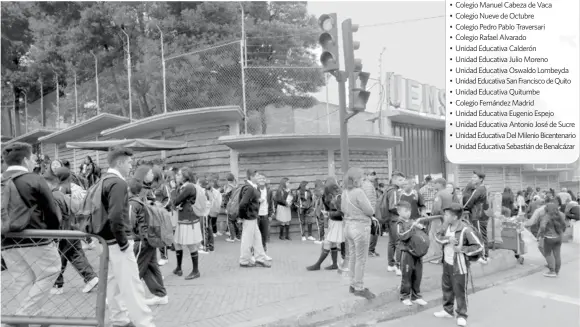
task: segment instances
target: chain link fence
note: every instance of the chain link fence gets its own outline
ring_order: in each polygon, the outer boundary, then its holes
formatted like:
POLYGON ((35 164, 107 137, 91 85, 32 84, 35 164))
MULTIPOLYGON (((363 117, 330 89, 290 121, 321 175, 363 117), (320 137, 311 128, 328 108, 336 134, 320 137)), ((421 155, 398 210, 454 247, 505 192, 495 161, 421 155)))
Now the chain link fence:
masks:
POLYGON ((26 230, 19 233, 10 233, 7 240, 3 240, 1 284, 2 297, 1 301, 2 323, 16 325, 20 324, 86 326, 105 326, 105 306, 108 266, 108 248, 103 239, 99 238, 99 251, 83 251, 81 243, 89 234, 76 231, 44 230, 26 230))
POLYGON ((166 60, 166 73, 167 105, 168 111, 176 111, 199 108, 218 106, 234 105, 243 106, 243 95, 241 41, 238 40, 210 48, 169 57, 166 60))

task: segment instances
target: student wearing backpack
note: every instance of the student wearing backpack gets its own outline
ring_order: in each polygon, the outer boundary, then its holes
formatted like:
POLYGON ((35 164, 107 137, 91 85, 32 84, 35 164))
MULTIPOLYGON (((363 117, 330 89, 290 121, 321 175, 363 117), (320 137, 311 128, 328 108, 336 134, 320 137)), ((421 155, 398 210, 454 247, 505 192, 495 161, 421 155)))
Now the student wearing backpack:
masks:
POLYGON ((125 179, 131 170, 133 152, 129 149, 117 146, 108 150, 108 158, 109 170, 98 183, 102 183, 101 204, 106 215, 101 231, 95 231, 107 242, 109 250, 109 272, 107 290, 107 299, 110 312, 110 320, 114 327, 154 327, 152 312, 145 300, 145 291, 139 276, 137 261, 134 250, 134 244, 129 211, 129 202, 128 185, 125 179))
POLYGON ((209 195, 211 203, 211 207, 208 215, 209 225, 209 232, 211 232, 214 238, 222 234, 218 232, 217 224, 217 220, 220 213, 223 200, 222 195, 219 190, 218 180, 215 179, 210 181, 209 195))
POLYGON ((240 250, 240 256, 239 263, 242 268, 259 267, 270 268, 271 266, 266 261, 266 254, 262 245, 262 237, 257 222, 259 217, 260 201, 260 193, 258 189, 258 175, 256 170, 252 169, 248 169, 247 174, 247 180, 241 191, 238 212, 238 217, 243 220, 242 236, 240 250), (252 259, 252 247, 254 252, 255 264, 252 259))
POLYGON ((146 211, 143 205, 145 199, 139 197, 142 191, 142 183, 133 177, 128 181, 130 196, 129 202, 131 210, 130 214, 133 232, 135 241, 134 250, 137 261, 139 276, 142 279, 149 290, 154 297, 146 300, 147 305, 161 305, 168 304, 168 298, 167 293, 157 259, 157 249, 149 244, 145 236, 148 234, 148 226, 147 222, 146 211))
POLYGON ((476 235, 473 229, 462 221, 463 211, 462 206, 456 203, 452 203, 449 207, 444 208, 444 222, 441 228, 437 234, 436 241, 443 246, 443 271, 442 280, 443 302, 443 310, 434 313, 435 317, 440 318, 454 318, 454 307, 456 307, 457 323, 458 326, 467 326, 467 287, 470 273, 469 266, 472 261, 484 252, 484 244, 476 235))
MULTIPOLYGON (((62 266, 61 271, 50 293, 56 295, 63 294, 64 278, 64 273, 67 266, 67 262, 70 262, 85 282, 85 286, 82 291, 84 293, 90 293, 97 285, 99 280, 93 268, 86 257, 79 239, 61 239, 58 243, 62 266)), ((48 184, 51 188, 53 197, 61 216, 61 230, 76 230, 73 227, 76 220, 70 206, 72 201, 70 196, 65 194, 67 188, 65 184, 70 183, 70 171, 63 167, 55 169, 54 174, 44 174, 48 184)))
MULTIPOLYGON (((226 212, 228 220, 228 232, 225 234, 229 236, 225 241, 230 242, 240 241, 242 230, 240 224, 235 217, 237 215, 231 215, 226 212)), ((223 202, 226 206, 230 202, 232 194, 237 187, 236 177, 230 172, 227 177, 227 183, 224 189, 223 202)))
POLYGON ((398 267, 397 256, 398 258, 397 251, 398 237, 396 231, 396 224, 398 217, 397 207, 396 206, 400 199, 401 193, 401 187, 405 184, 406 180, 405 176, 402 172, 396 171, 392 173, 391 179, 391 183, 387 188, 384 198, 379 201, 380 207, 380 212, 377 213, 377 218, 386 223, 387 229, 389 235, 388 250, 388 262, 387 271, 392 272, 396 272, 400 275, 398 267))
POLYGON ((193 207, 198 198, 205 197, 204 192, 198 193, 195 184, 197 181, 195 174, 189 168, 181 168, 176 175, 176 181, 180 186, 177 194, 173 201, 174 206, 178 212, 178 222, 175 234, 174 245, 175 248, 177 265, 173 273, 178 276, 183 276, 182 264, 184 248, 188 249, 191 257, 193 268, 191 272, 185 279, 190 280, 201 277, 198 266, 199 260, 198 251, 203 240, 201 228, 200 218, 195 212, 193 207))
POLYGON ((422 257, 427 253, 429 246, 429 238, 425 231, 425 226, 418 222, 417 218, 412 218, 412 212, 413 208, 409 202, 402 200, 397 205, 398 218, 397 225, 397 234, 400 241, 400 248, 401 254, 400 265, 402 272, 402 278, 400 290, 400 297, 403 304, 409 306, 415 303, 424 306, 428 303, 420 296, 420 287, 422 278, 423 268, 422 257))
MULTIPOLYGON (((265 252, 267 253, 267 243, 269 240, 269 230, 270 222, 272 218, 273 214, 272 197, 272 191, 267 187, 266 182, 266 176, 260 175, 258 179, 258 190, 260 194, 260 198, 259 217, 258 226, 261 234, 262 244, 265 252)), ((272 258, 267 255, 266 254, 266 260, 271 262, 272 258)))
POLYGON ((483 172, 474 171, 472 177, 471 182, 474 188, 473 192, 472 192, 464 203, 463 209, 469 212, 470 216, 470 221, 482 237, 482 241, 485 247, 482 259, 482 263, 485 263, 488 256, 488 239, 487 230, 489 217, 487 216, 486 212, 489 208, 487 193, 487 189, 483 183, 486 176, 483 172))
POLYGON ((2 255, 14 280, 6 284, 5 294, 16 294, 27 292, 26 297, 21 301, 16 315, 35 316, 39 314, 42 306, 48 299, 49 293, 61 269, 60 255, 53 239, 47 239, 11 238, 4 235, 8 232, 19 232, 26 229, 43 230, 58 230, 60 226, 58 212, 52 196, 52 191, 42 176, 30 173, 36 164, 32 159, 32 149, 30 145, 25 143, 15 142, 3 147, 2 156, 8 166, 2 175, 1 186, 1 218, 2 222, 1 227, 2 236, 1 243, 2 255))
POLYGON ((293 199, 289 186, 289 178, 282 178, 277 189, 274 197, 274 201, 276 206, 276 219, 280 224, 280 234, 279 236, 280 240, 291 240, 289 233, 291 217, 291 206, 293 199))

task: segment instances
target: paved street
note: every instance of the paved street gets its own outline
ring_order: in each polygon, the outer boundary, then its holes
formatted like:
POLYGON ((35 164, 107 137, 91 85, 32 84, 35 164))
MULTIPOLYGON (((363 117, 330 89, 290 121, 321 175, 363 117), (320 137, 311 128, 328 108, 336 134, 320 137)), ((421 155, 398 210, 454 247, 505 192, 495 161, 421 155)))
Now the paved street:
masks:
MULTIPOLYGON (((578 281, 579 261, 574 262, 564 265, 558 278, 547 278, 539 273, 505 284, 481 291, 469 297, 468 326, 473 327, 502 327, 525 326, 531 327, 556 326, 578 326, 580 322, 580 287, 578 281)), ((437 307, 406 318, 378 324, 377 327, 394 327, 398 326, 415 327, 446 327, 455 325, 455 321, 451 319, 438 319, 433 316, 433 312, 441 308, 437 307)))

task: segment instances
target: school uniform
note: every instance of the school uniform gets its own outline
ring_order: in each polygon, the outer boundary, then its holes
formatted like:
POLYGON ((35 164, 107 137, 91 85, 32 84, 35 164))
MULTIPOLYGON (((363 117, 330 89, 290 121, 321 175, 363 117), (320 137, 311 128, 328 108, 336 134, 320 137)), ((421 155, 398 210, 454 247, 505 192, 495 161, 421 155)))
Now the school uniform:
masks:
POLYGON ((268 187, 264 186, 264 188, 259 187, 258 190, 260 194, 260 201, 258 226, 261 234, 262 240, 262 244, 265 250, 267 248, 266 244, 269 240, 269 232, 270 218, 273 214, 273 206, 272 191, 268 187))
POLYGON ((198 195, 200 197, 194 184, 186 183, 180 189, 174 201, 175 207, 178 207, 178 222, 174 238, 174 242, 176 247, 186 246, 190 247, 190 250, 197 251, 197 247, 203 239, 201 231, 200 216, 196 215, 192 209, 198 195))
POLYGON ((109 168, 107 173, 114 177, 103 179, 103 187, 102 204, 108 216, 102 231, 98 234, 105 239, 109 248, 109 272, 107 288, 107 298, 111 323, 115 326, 124 326, 132 322, 136 327, 154 327, 152 313, 145 301, 145 291, 140 279, 134 248, 133 234, 129 217, 129 207, 128 186, 124 178, 117 170, 109 168))
POLYGON ((483 239, 482 239, 485 249, 483 254, 486 258, 488 254, 488 230, 487 232, 489 218, 485 212, 489 209, 488 199, 487 198, 487 188, 483 185, 478 185, 475 189, 470 195, 464 203, 464 210, 469 211, 470 213, 470 220, 474 227, 477 228, 483 239))
MULTIPOLYGON (((34 316, 39 314, 42 306, 48 299, 50 291, 61 269, 61 261, 57 246, 53 239, 46 239, 12 238, 3 236, 1 240, 2 256, 5 261, 14 280, 2 291, 6 294, 16 294, 27 292, 26 297, 21 301, 15 315, 34 316)), ((31 208, 29 224, 24 229, 47 230, 55 230, 59 229, 60 224, 56 206, 53 200, 52 193, 44 178, 34 173, 29 173, 27 168, 20 166, 9 166, 2 175, 2 183, 16 174, 25 174, 13 178, 13 182, 27 208, 31 208)))
POLYGON ((241 192, 241 199, 239 205, 238 217, 243 220, 242 235, 240 249, 240 257, 239 262, 241 267, 253 267, 252 260, 252 247, 255 259, 255 266, 265 267, 269 268, 270 266, 265 263, 266 259, 266 255, 263 247, 261 234, 257 224, 257 221, 259 217, 259 211, 260 205, 259 201, 260 195, 256 185, 250 181, 247 181, 247 185, 244 186, 241 192))
POLYGON ((298 189, 297 196, 295 200, 295 204, 298 209, 299 218, 301 226, 302 237, 312 237, 312 227, 315 222, 314 209, 314 205, 313 196, 311 191, 304 188, 305 189, 298 189))
POLYGON ((403 300, 409 299, 413 301, 422 298, 420 294, 420 287, 422 279, 423 267, 422 258, 414 256, 409 252, 408 245, 406 244, 417 226, 413 227, 412 225, 414 221, 413 219, 407 219, 399 217, 397 224, 397 234, 400 241, 399 245, 401 253, 400 264, 400 268, 402 272, 402 276, 400 292, 400 299, 403 300))
POLYGON ((459 221, 455 227, 445 226, 437 233, 436 240, 443 248, 443 273, 442 280, 443 302, 443 308, 446 313, 452 316, 454 315, 453 311, 456 302, 456 313, 458 318, 467 319, 467 292, 469 273, 470 257, 474 257, 484 252, 484 245, 482 241, 478 239, 473 230, 463 222, 459 221), (455 247, 448 239, 452 236, 458 241, 458 246, 460 251, 456 251, 455 247))
POLYGON ((276 220, 280 222, 280 239, 290 240, 289 233, 289 224, 291 220, 291 208, 289 204, 293 202, 291 193, 289 189, 284 189, 278 188, 274 197, 276 208, 276 220))

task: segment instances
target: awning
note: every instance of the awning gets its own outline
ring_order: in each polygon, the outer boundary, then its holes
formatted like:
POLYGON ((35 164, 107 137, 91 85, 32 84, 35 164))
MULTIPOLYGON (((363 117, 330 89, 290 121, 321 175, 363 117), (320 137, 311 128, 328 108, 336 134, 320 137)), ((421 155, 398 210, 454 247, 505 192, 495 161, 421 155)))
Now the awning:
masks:
POLYGON ((42 143, 61 144, 73 140, 77 140, 95 133, 95 136, 102 131, 106 129, 116 127, 120 125, 128 123, 130 119, 126 117, 106 113, 102 113, 94 117, 58 131, 40 138, 39 139, 42 143))
POLYGON ((243 113, 241 108, 237 106, 223 106, 221 107, 212 107, 192 109, 169 112, 148 117, 126 124, 108 129, 101 132, 102 136, 121 138, 146 137, 152 133, 181 126, 199 125, 212 121, 223 122, 240 121, 243 117, 243 113))
POLYGON ((129 148, 135 151, 177 150, 187 148, 187 142, 166 140, 142 139, 127 139, 123 140, 94 141, 78 142, 67 142, 66 147, 70 149, 81 149, 88 150, 107 151, 110 147, 119 146, 129 148))
POLYGON ((401 109, 392 109, 386 112, 386 116, 391 120, 389 121, 405 124, 409 124, 423 127, 427 128, 440 129, 445 129, 445 116, 438 116, 401 109))
POLYGON ((16 137, 4 143, 3 145, 7 145, 16 142, 22 142, 32 144, 37 143, 41 137, 54 133, 57 130, 53 129, 38 129, 34 130, 16 137))

